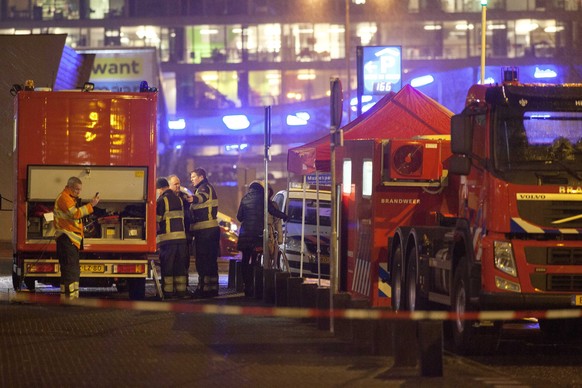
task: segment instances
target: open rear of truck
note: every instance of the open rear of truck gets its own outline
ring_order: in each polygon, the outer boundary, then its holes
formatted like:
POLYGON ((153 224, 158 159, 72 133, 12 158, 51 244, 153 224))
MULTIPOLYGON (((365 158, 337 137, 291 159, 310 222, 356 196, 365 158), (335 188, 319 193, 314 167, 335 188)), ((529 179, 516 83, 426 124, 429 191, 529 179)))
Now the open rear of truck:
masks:
POLYGON ((15 178, 15 205, 13 233, 13 284, 16 291, 24 289, 35 290, 36 282, 58 285, 60 276, 52 219, 55 199, 65 186, 69 177, 78 176, 83 182, 81 197, 85 203, 99 191, 101 200, 92 215, 84 219, 85 238, 81 255, 81 286, 109 287, 115 286, 121 291, 128 290, 131 298, 138 299, 144 296, 146 278, 150 276, 149 260, 156 250, 155 204, 157 97, 156 92, 130 93, 63 91, 58 92, 34 91, 21 91, 15 98, 14 144, 15 178))

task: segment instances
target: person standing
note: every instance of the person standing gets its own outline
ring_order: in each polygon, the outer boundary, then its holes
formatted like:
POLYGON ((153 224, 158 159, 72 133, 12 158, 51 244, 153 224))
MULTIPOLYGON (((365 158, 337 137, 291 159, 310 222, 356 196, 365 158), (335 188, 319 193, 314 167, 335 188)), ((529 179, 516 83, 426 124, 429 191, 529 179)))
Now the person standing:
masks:
POLYGON ((181 186, 181 181, 177 175, 176 174, 172 174, 167 177, 170 187, 175 194, 182 198, 184 202, 188 202, 188 197, 192 196, 192 193, 185 187, 181 186))
MULTIPOLYGON (((237 247, 242 253, 242 257, 241 262, 244 287, 245 296, 253 296, 254 292, 254 266, 259 265, 258 261, 258 257, 263 248, 264 210, 264 189, 263 182, 259 181, 253 181, 249 186, 248 192, 242 197, 237 213, 237 218, 241 223, 237 247)), ((268 206, 269 217, 270 216, 287 220, 286 215, 275 207, 273 202, 269 199, 268 206)))
POLYGON ((162 283, 163 292, 165 297, 188 297, 187 283, 188 277, 188 268, 189 258, 184 221, 184 208, 182 200, 170 189, 167 178, 158 178, 156 182, 156 186, 159 195, 156 205, 156 211, 157 231, 156 242, 158 246, 161 267, 162 283))
MULTIPOLYGON (((188 254, 190 258, 191 245, 193 237, 190 231, 191 218, 189 208, 189 200, 192 194, 187 188, 181 186, 181 182, 178 176, 174 174, 168 176, 168 180, 170 187, 175 194, 182 200, 184 209, 184 224, 186 233, 187 243, 189 251, 188 254)), ((188 269, 190 263, 188 261, 188 269)))
POLYGON ((82 218, 93 213, 93 207, 97 205, 99 201, 99 193, 96 193, 89 203, 81 206, 79 196, 82 189, 82 181, 77 177, 70 177, 67 182, 66 186, 56 199, 54 207, 54 219, 56 246, 56 252, 60 267, 61 272, 60 285, 60 294, 62 300, 75 299, 79 297, 80 264, 79 266, 80 252, 83 248, 84 229, 83 228, 82 218))
POLYGON ((202 168, 197 168, 191 172, 190 177, 195 190, 190 200, 191 222, 190 229, 193 235, 196 261, 196 267, 198 275, 198 286, 194 293, 194 297, 199 298, 209 298, 218 296, 218 263, 220 231, 217 218, 218 208, 218 199, 216 191, 208 180, 206 171, 202 168))

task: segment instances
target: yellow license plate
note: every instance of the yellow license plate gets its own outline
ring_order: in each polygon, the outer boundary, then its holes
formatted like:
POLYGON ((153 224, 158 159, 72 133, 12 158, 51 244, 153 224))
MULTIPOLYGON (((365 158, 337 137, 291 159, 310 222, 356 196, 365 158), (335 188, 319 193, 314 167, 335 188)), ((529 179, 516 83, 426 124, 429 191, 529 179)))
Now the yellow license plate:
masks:
POLYGON ((582 306, 582 295, 573 295, 572 298, 572 305, 578 306, 582 306))
POLYGON ((105 267, 104 265, 94 264, 82 264, 84 265, 80 265, 80 268, 81 272, 100 273, 104 273, 105 271, 105 267))

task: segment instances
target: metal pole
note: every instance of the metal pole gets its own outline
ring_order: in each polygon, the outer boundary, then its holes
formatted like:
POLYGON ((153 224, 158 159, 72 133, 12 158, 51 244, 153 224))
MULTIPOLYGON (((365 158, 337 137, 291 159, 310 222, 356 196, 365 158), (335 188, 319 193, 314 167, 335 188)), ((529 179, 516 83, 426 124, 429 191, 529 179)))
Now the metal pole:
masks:
POLYGON ((487 28, 486 21, 487 0, 481 0, 482 10, 481 43, 481 77, 480 82, 483 86, 485 79, 485 69, 486 47, 486 32, 487 28))
POLYGON ((301 230, 301 238, 300 261, 300 268, 299 277, 303 278, 303 267, 305 252, 305 227, 306 205, 306 187, 307 183, 306 179, 306 175, 303 175, 302 190, 303 190, 302 195, 302 207, 301 230))
POLYGON ((318 286, 321 286, 321 260, 320 229, 320 216, 319 218, 320 211, 320 207, 319 196, 320 192, 319 187, 319 174, 318 170, 315 171, 316 183, 316 230, 317 246, 316 251, 318 270, 318 286))
MULTIPOLYGON (((331 118, 330 131, 331 193, 331 219, 332 223, 331 227, 330 252, 330 312, 333 313, 333 296, 339 291, 339 272, 338 268, 339 264, 338 255, 338 227, 337 222, 338 218, 337 203, 336 180, 336 170, 335 149, 337 145, 341 145, 341 125, 343 109, 343 90, 341 86, 341 82, 336 78, 332 78, 330 84, 331 93, 330 108, 331 118)), ((334 333, 334 323, 333 314, 330 314, 330 331, 334 333)))
POLYGON ((264 161, 264 218, 263 241, 263 268, 267 269, 271 269, 271 263, 268 248, 268 216, 269 218, 268 209, 268 165, 270 157, 269 151, 271 139, 271 108, 269 105, 265 110, 265 138, 264 161))
MULTIPOLYGON (((345 0, 345 32, 344 36, 345 42, 345 53, 347 72, 347 95, 348 101, 350 100, 351 84, 351 77, 350 44, 351 35, 350 28, 350 0, 345 0)), ((351 120, 351 106, 348 102, 347 120, 348 124, 351 120)))
MULTIPOLYGON (((335 143, 337 127, 331 126, 330 130, 331 134, 330 154, 331 186, 331 228, 330 251, 330 312, 333 312, 333 296, 339 292, 338 279, 337 240, 337 230, 336 223, 337 221, 336 206, 337 201, 335 188, 336 184, 336 179, 335 174, 336 170, 335 155, 335 143)), ((335 324, 333 314, 330 314, 330 332, 335 333, 335 324)))

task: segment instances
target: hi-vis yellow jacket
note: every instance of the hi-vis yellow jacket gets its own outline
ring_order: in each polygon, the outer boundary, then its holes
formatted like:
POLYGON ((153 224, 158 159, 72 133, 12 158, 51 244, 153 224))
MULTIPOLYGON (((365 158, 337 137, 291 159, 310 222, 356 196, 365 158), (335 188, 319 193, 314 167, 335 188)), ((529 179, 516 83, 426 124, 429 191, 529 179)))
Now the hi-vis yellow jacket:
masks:
POLYGON ((84 235, 83 230, 82 218, 93 213, 93 207, 90 202, 77 208, 77 199, 69 188, 67 186, 55 200, 54 213, 55 237, 58 237, 65 233, 73 244, 80 249, 81 243, 84 235))

